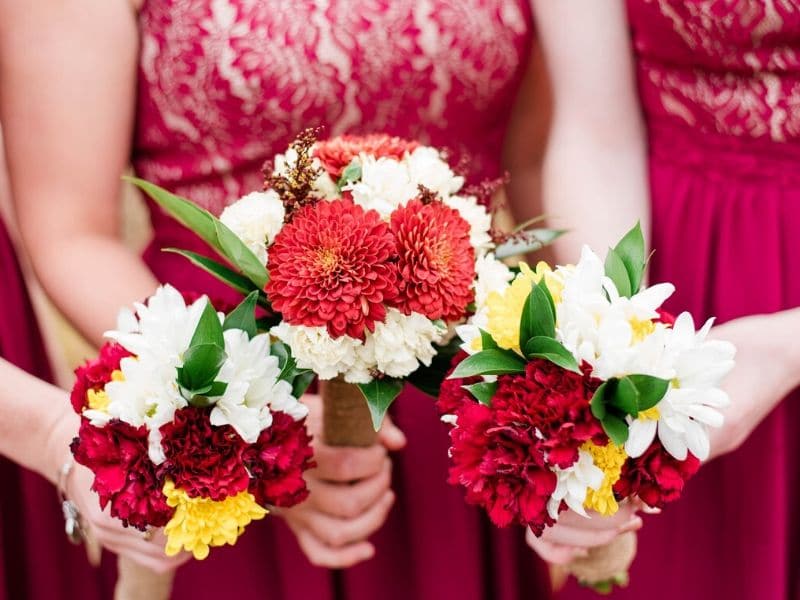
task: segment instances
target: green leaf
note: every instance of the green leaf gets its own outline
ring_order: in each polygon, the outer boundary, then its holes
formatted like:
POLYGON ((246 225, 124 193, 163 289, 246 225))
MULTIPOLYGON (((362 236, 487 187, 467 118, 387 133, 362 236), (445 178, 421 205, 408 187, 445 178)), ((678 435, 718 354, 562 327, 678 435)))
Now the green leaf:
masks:
POLYGON ((627 272, 632 294, 636 294, 639 290, 645 269, 646 261, 644 238, 639 221, 619 242, 614 249, 624 265, 627 272))
POLYGON ((434 397, 439 397, 441 384, 444 380, 452 365, 452 359, 460 350, 458 339, 454 339, 445 346, 437 347, 437 353, 429 366, 421 366, 405 378, 406 381, 424 393, 434 397))
POLYGON ((524 347, 528 340, 535 337, 555 338, 555 322, 556 318, 554 304, 543 276, 539 283, 533 286, 525 302, 520 319, 520 335, 519 344, 524 347))
POLYGON ((480 382, 469 385, 461 386, 468 391, 482 404, 487 406, 491 406, 491 400, 497 389, 497 382, 480 382))
POLYGON ((495 257, 500 260, 514 256, 518 256, 537 251, 550 244, 567 231, 543 228, 537 228, 524 231, 517 233, 508 240, 498 245, 495 249, 495 257))
POLYGON ((300 398, 306 391, 315 377, 315 373, 310 370, 305 370, 298 373, 294 378, 292 395, 296 398, 300 398))
POLYGON ((620 295, 620 296, 629 298, 632 296, 631 289, 631 284, 627 270, 620 257, 614 249, 609 249, 605 264, 605 273, 612 281, 615 285, 620 295))
POLYGON ((667 380, 647 375, 641 375, 637 374, 628 376, 628 378, 638 390, 638 412, 644 411, 649 409, 656 405, 665 395, 669 387, 669 381, 667 380))
POLYGON ((192 263, 242 294, 248 294, 254 290, 259 291, 254 283, 247 278, 219 263, 202 255, 189 251, 172 248, 166 248, 161 251, 178 254, 186 258, 192 263))
POLYGON ((206 395, 211 397, 215 397, 222 396, 226 391, 229 383, 218 381, 214 381, 209 391, 206 395))
POLYGON ((224 349, 214 344, 198 344, 190 347, 184 354, 184 365, 178 368, 178 382, 181 387, 192 393, 205 393, 209 391, 226 358, 224 349))
POLYGON ((239 329, 245 331, 251 340, 257 333, 257 326, 255 316, 255 309, 259 293, 258 291, 253 291, 230 313, 226 317, 223 324, 223 330, 234 329, 239 329))
POLYGON ((402 390, 403 384, 401 380, 389 378, 380 379, 375 379, 368 383, 358 385, 367 402, 375 431, 379 430, 387 410, 402 390))
POLYGON ((621 446, 627 441, 629 433, 627 424, 625 420, 613 414, 609 413, 600 421, 604 430, 613 443, 619 446, 621 446))
POLYGON ((224 350, 225 342, 224 344, 223 329, 216 311, 209 300, 205 306, 198 323, 190 343, 190 349, 195 346, 202 345, 215 345, 224 350))
POLYGON ((360 180, 362 176, 362 168, 359 162, 355 158, 343 171, 341 176, 337 183, 337 185, 340 189, 349 184, 360 180))
POLYGON ((266 268, 250 249, 223 223, 219 220, 215 220, 215 227, 220 246, 225 257, 246 276, 260 289, 264 288, 269 280, 269 276, 266 268))
POLYGON ((635 385, 627 376, 620 379, 613 394, 610 398, 610 405, 617 409, 624 414, 634 416, 638 415, 639 393, 635 385))
POLYGON ((479 375, 494 375, 524 372, 526 363, 520 356, 508 350, 490 349, 469 356, 458 365, 450 377, 451 379, 464 378, 479 375))
POLYGON ((497 344, 493 338, 489 333, 482 329, 480 329, 481 339, 481 350, 497 349, 499 348, 497 344))
POLYGON ((541 358, 549 361, 564 369, 580 374, 581 371, 577 362, 573 355, 563 345, 553 338, 540 336, 529 339, 524 348, 525 355, 529 358, 541 358))
POLYGON ((592 415, 599 420, 602 420, 606 415, 607 411, 606 407, 607 401, 607 396, 612 394, 617 382, 617 379, 611 379, 599 385, 592 398, 590 403, 592 415))

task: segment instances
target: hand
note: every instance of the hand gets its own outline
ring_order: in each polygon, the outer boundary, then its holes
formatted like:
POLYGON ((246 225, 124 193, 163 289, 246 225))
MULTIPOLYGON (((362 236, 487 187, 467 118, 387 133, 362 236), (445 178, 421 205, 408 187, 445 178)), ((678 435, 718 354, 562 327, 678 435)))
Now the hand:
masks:
POLYGON ((124 527, 121 521, 110 516, 108 509, 101 511, 97 494, 90 489, 94 475, 82 465, 75 465, 74 470, 67 482, 66 491, 68 498, 76 504, 93 539, 112 552, 130 559, 158 573, 164 573, 176 569, 190 559, 190 554, 183 552, 173 557, 166 556, 164 552, 166 541, 164 534, 160 529, 149 540, 145 538, 144 533, 132 527, 124 527))
POLYGON ((376 551, 367 538, 382 526, 395 499, 394 493, 390 490, 392 465, 387 450, 400 450, 405 444, 405 437, 387 416, 379 434, 378 443, 370 447, 362 448, 334 447, 326 445, 321 439, 321 401, 318 396, 307 395, 303 400, 309 407, 308 428, 314 439, 314 450, 317 467, 306 474, 310 495, 306 501, 292 508, 278 510, 296 535, 301 548, 313 565, 330 568, 345 568, 371 558, 376 551))
POLYGON ((566 565, 576 558, 587 557, 590 548, 606 545, 622 534, 631 531, 636 531, 643 526, 643 520, 635 514, 641 508, 637 502, 623 502, 614 516, 606 517, 589 511, 590 517, 586 518, 571 510, 560 513, 557 524, 546 529, 541 537, 535 537, 529 528, 526 532, 526 542, 543 560, 556 565, 566 565))
POLYGON ((741 446, 750 434, 778 403, 800 383, 800 360, 795 337, 800 329, 800 315, 797 310, 772 314, 743 317, 713 328, 709 337, 732 342, 736 347, 735 366, 724 381, 723 386, 730 396, 730 405, 721 411, 725 418, 723 427, 710 429, 711 451, 710 459, 735 450, 741 446))

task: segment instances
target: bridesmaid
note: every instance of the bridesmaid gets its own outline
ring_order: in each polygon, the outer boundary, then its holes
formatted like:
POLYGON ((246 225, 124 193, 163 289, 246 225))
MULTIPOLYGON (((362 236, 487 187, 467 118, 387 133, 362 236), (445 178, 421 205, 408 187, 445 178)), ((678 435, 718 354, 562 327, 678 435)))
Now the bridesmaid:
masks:
MULTIPOLYGON (((800 344, 796 343, 800 325, 800 5, 796 1, 630 0, 626 3, 634 50, 630 55, 621 41, 625 25, 620 1, 613 27, 597 32, 597 20, 607 16, 609 6, 591 0, 556 3, 539 0, 543 44, 554 79, 556 116, 544 175, 546 211, 568 217, 577 234, 571 239, 606 245, 636 218, 651 219, 653 258, 649 276, 655 281, 673 281, 678 288, 668 307, 671 311, 690 310, 698 322, 716 314, 719 324, 712 334, 738 345, 737 365, 725 385, 732 399, 724 427, 712 437, 713 460, 688 484, 684 499, 648 522, 641 535, 640 555, 633 568, 630 587, 614 597, 701 600, 706 598, 792 600, 800 598, 800 523, 796 515, 800 500, 800 438, 793 429, 800 424, 800 344), (628 105, 629 119, 614 122, 605 115, 631 96, 637 76, 639 105, 628 105), (548 22, 571 23, 569 42, 549 34, 548 22), (584 53, 586 35, 605 38, 605 52, 584 53), (649 196, 643 184, 649 171, 649 196), (650 151, 642 151, 646 133, 650 151)), ((577 249, 567 240, 559 249, 568 259, 577 249)), ((564 598, 590 598, 588 593, 571 589, 564 598)))
MULTIPOLYGON (((116 235, 119 176, 131 159, 138 173, 217 212, 240 195, 260 187, 262 161, 283 149, 298 130, 309 125, 325 125, 331 134, 381 130, 452 148, 457 155, 470 159, 475 179, 500 176, 504 137, 515 132, 509 121, 532 48, 532 17, 528 0, 318 0, 259 2, 248 0, 148 0, 131 6, 127 0, 88 0, 80 12, 58 0, 5 0, 0 6, 0 112, 7 127, 10 168, 23 232, 39 277, 49 293, 78 328, 97 343, 120 307, 151 293, 159 278, 187 291, 216 292, 218 284, 158 249, 164 246, 196 247, 196 239, 151 206, 155 237, 143 259, 125 248, 116 235)), ((409 439, 406 450, 387 460, 387 451, 404 445, 398 429, 385 431, 384 445, 365 449, 331 449, 316 441, 319 469, 310 475, 311 498, 282 517, 263 520, 235 548, 221 549, 203 563, 190 563, 177 574, 175 598, 222 595, 245 599, 431 599, 457 597, 461 600, 539 598, 548 596, 547 572, 525 545, 521 530, 493 530, 478 509, 466 506, 460 491, 446 484, 447 437, 427 397, 410 392, 397 403, 394 418, 409 439), (309 566, 347 567, 372 558, 342 573, 309 566)), ((642 522, 626 508, 617 521, 583 521, 554 529, 552 535, 577 553, 614 538, 619 526, 635 528, 642 522)), ((535 183, 535 166, 526 165, 515 181, 535 183)))

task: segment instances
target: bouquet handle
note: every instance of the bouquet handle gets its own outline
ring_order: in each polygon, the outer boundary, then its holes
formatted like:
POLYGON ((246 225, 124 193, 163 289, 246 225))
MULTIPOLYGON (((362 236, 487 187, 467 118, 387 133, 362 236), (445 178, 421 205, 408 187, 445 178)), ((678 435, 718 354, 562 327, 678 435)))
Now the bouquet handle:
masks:
POLYGON ((609 593, 614 585, 625 586, 628 582, 628 570, 636 555, 637 543, 637 536, 635 532, 626 532, 616 538, 608 544, 590 549, 588 556, 576 559, 567 566, 567 571, 572 575, 583 585, 589 586, 602 593, 609 593))
POLYGON ((356 385, 345 382, 341 377, 330 380, 320 382, 320 393, 323 404, 323 438, 326 444, 333 446, 367 447, 376 443, 377 435, 373 427, 370 413, 364 396, 356 385))
POLYGON ((175 571, 171 571, 164 573, 157 573, 125 557, 118 557, 118 575, 114 595, 114 600, 170 600, 175 571))

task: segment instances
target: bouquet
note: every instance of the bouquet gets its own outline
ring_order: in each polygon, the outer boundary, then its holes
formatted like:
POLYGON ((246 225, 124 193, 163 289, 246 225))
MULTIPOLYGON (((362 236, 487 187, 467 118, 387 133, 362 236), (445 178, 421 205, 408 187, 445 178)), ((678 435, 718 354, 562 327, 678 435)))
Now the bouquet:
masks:
POLYGON ((76 461, 95 472, 93 488, 98 494, 101 506, 126 525, 143 530, 164 527, 167 556, 186 550, 202 561, 213 547, 234 543, 250 522, 264 518, 270 506, 291 507, 309 495, 302 473, 312 465, 310 439, 305 428, 306 407, 297 400, 306 381, 281 344, 271 345, 269 335, 257 333, 255 314, 256 296, 252 294, 226 316, 217 312, 205 296, 187 304, 179 292, 165 285, 143 303, 121 313, 116 330, 105 333, 109 340, 101 349, 97 358, 76 369, 77 379, 71 395, 72 405, 81 418, 80 430, 71 447, 76 461))
POLYGON ((258 290, 259 302, 274 315, 268 331, 287 346, 300 369, 307 369, 331 384, 322 387, 325 404, 324 435, 330 444, 369 445, 388 408, 408 380, 434 395, 449 363, 448 348, 454 325, 464 322, 474 308, 475 301, 504 269, 498 258, 528 251, 553 239, 559 232, 529 228, 501 238, 492 228, 492 212, 479 200, 491 186, 466 187, 464 177, 455 173, 440 150, 411 141, 384 135, 344 136, 318 142, 315 131, 307 130, 265 168, 265 191, 251 193, 229 206, 218 219, 189 203, 145 182, 137 181, 160 205, 217 249, 235 270, 198 255, 179 250, 184 256, 240 291, 258 290))
MULTIPOLYGON (((552 268, 541 262, 534 271, 522 262, 517 272, 508 271, 505 282, 486 294, 469 323, 458 328, 464 352, 442 389, 438 404, 444 420, 451 424, 450 483, 466 488, 466 501, 483 507, 496 525, 521 524, 539 535, 568 508, 584 516, 589 509, 603 515, 614 515, 622 501, 635 497, 653 508, 678 498, 686 482, 709 455, 709 428, 723 424, 719 410, 730 402, 719 383, 732 367, 735 348, 728 342, 706 339, 713 319, 697 331, 688 312, 673 318, 660 307, 675 289, 668 282, 640 289, 646 262, 643 237, 637 225, 609 252, 605 264, 586 246, 577 265, 552 268)), ((624 583, 636 546, 623 539, 615 550, 603 550, 573 565, 572 572, 585 582, 606 589, 613 583, 624 583)))

